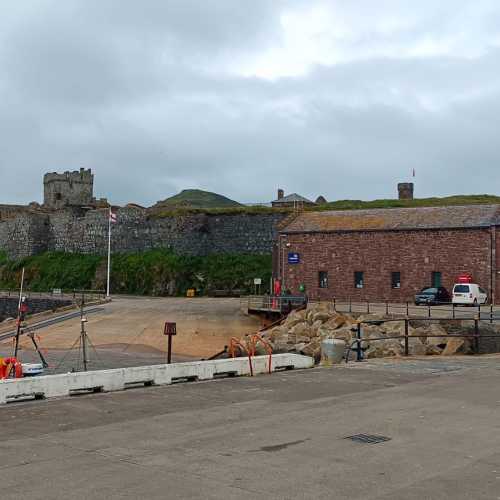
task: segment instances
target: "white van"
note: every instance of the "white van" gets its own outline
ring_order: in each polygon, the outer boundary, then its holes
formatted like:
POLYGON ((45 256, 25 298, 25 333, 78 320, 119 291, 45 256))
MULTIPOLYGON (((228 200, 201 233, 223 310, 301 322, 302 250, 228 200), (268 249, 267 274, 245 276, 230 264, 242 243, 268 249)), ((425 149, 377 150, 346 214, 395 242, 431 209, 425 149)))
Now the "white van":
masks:
POLYGON ((452 298, 452 303, 459 305, 481 305, 486 304, 488 300, 488 296, 486 291, 476 284, 468 283, 460 283, 454 285, 453 289, 452 298))

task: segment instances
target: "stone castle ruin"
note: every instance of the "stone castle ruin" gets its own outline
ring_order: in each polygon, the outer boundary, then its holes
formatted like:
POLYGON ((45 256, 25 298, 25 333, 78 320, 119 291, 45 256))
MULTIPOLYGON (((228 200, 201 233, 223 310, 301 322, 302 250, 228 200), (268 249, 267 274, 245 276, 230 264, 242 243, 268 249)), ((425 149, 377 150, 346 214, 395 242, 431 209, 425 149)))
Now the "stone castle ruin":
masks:
POLYGON ((93 195, 93 185, 94 177, 90 169, 86 170, 82 168, 80 170, 71 172, 67 171, 62 174, 56 173, 46 173, 43 180, 44 188, 44 206, 51 209, 62 209, 68 206, 74 206, 78 207, 85 206, 91 206, 94 200, 93 195))
MULTIPOLYGON (((26 205, 0 205, 0 251, 4 251, 10 258, 21 258, 48 251, 56 251, 105 255, 107 250, 108 219, 109 205, 106 199, 96 200, 93 194, 94 175, 90 169, 82 169, 78 171, 59 173, 47 173, 44 177, 44 204, 33 203, 26 205)), ((278 224, 287 216, 282 212, 217 214, 203 213, 159 216, 154 210, 130 204, 124 207, 112 207, 117 214, 117 223, 113 225, 112 251, 121 253, 138 252, 161 248, 192 255, 205 255, 213 253, 271 254, 278 224)))

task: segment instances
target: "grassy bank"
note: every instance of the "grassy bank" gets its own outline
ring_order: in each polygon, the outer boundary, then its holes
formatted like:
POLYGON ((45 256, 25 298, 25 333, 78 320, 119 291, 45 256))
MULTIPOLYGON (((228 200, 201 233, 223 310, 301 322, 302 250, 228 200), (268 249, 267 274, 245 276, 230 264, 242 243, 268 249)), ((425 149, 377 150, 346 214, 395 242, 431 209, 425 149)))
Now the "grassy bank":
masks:
POLYGON ((476 204, 500 204, 500 197, 492 195, 461 195, 445 197, 425 198, 418 198, 411 200, 387 199, 382 199, 369 201, 355 200, 340 200, 315 207, 311 210, 352 210, 382 208, 403 208, 426 207, 449 206, 476 204))
MULTIPOLYGON (((161 296, 168 295, 184 295, 188 288, 195 288, 202 294, 209 294, 216 290, 232 290, 239 289, 249 292, 253 289, 253 278, 262 278, 264 284, 269 283, 271 272, 271 256, 248 255, 244 254, 233 255, 225 254, 202 257, 179 255, 166 250, 156 250, 147 252, 134 254, 115 254, 112 259, 111 285, 113 293, 120 293, 161 296)), ((106 281, 106 258, 100 256, 51 252, 15 261, 8 260, 4 254, 0 254, 0 288, 18 289, 22 269, 24 266, 26 287, 32 291, 49 291, 55 288, 68 289, 105 289, 106 281)))

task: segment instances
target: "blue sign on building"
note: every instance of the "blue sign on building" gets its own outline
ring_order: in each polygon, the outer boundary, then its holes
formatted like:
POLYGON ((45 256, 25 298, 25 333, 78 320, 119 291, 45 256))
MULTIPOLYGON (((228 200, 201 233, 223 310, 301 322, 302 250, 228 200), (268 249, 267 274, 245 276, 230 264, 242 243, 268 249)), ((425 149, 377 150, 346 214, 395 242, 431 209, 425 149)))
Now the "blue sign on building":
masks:
POLYGON ((288 254, 288 263, 291 264, 296 264, 300 263, 300 257, 299 253, 291 252, 289 253, 288 254))

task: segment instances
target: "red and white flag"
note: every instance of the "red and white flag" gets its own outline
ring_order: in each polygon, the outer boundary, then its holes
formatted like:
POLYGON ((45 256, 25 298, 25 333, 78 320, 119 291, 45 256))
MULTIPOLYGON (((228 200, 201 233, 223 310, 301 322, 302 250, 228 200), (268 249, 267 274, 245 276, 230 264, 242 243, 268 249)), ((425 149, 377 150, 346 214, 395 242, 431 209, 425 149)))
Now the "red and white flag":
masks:
POLYGON ((111 223, 116 223, 117 221, 117 214, 110 209, 109 215, 109 219, 111 223))

